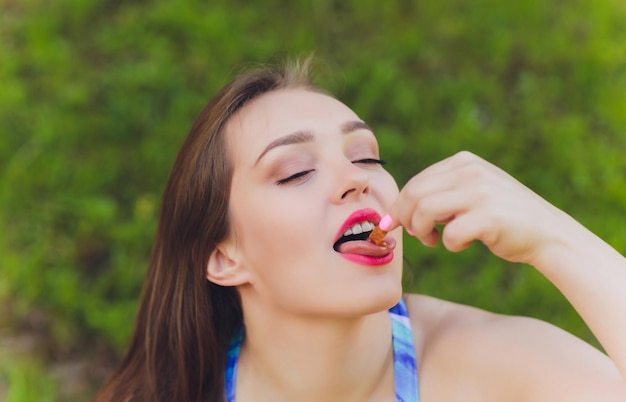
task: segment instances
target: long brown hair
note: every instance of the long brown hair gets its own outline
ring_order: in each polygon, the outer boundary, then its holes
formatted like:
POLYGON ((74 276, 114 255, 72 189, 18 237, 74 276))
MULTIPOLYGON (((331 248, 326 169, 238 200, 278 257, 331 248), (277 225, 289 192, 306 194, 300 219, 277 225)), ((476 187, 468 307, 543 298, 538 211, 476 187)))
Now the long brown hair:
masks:
POLYGON ((225 238, 229 231, 228 208, 232 169, 224 136, 225 125, 229 118, 247 103, 264 93, 285 88, 306 88, 317 92, 309 76, 310 57, 302 62, 285 63, 283 67, 269 67, 246 72, 237 77, 218 92, 203 109, 195 121, 177 156, 164 192, 159 225, 129 349, 121 365, 95 397, 95 402, 142 401, 205 401, 216 402, 224 400, 224 374, 228 345, 232 336, 242 324, 242 311, 238 293, 235 288, 218 286, 205 279, 207 263, 211 253, 219 242, 225 238))

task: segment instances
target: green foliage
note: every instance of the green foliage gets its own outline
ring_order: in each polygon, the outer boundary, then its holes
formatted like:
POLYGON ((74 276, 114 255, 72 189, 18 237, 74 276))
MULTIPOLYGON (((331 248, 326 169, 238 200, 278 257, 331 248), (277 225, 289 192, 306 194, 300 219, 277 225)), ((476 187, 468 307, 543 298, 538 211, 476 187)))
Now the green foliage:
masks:
POLYGON ((0 381, 5 380, 9 385, 4 395, 0 390, 0 397, 3 397, 5 402, 52 402, 57 401, 57 386, 53 378, 47 374, 39 364, 28 361, 6 362, 0 360, 0 381))
MULTIPOLYGON (((128 340, 156 226, 161 192, 178 148, 195 115, 213 93, 244 65, 315 52, 323 62, 319 81, 359 113, 377 131, 383 154, 400 185, 425 166, 466 148, 499 165, 602 236, 623 253, 626 249, 626 234, 619 218, 626 215, 626 157, 626 7, 618 0, 582 0, 566 2, 527 1, 521 2, 443 0, 434 2, 351 0, 267 1, 262 4, 231 0, 165 2, 160 0, 98 2, 94 0, 24 1, 0 1, 0 225, 0 298, 11 298, 22 313, 35 306, 52 314, 56 340, 67 347, 88 342, 111 344, 121 354, 128 340)), ((505 313, 531 315, 549 320, 590 341, 593 337, 556 289, 531 269, 497 260, 478 244, 459 254, 427 249, 407 237, 407 260, 412 268, 406 286, 410 289, 505 313)))

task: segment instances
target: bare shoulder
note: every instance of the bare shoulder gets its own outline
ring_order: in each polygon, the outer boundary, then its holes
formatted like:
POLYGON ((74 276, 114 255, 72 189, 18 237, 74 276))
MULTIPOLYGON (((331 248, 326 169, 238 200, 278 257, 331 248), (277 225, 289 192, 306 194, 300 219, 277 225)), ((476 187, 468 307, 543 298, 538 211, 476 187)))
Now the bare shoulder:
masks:
POLYGON ((443 400, 486 401, 495 400, 525 401, 562 400, 566 396, 568 401, 626 401, 626 387, 615 366, 608 357, 590 345, 551 324, 531 318, 498 315, 476 308, 421 295, 407 295, 405 298, 414 333, 421 389, 424 400, 443 400))

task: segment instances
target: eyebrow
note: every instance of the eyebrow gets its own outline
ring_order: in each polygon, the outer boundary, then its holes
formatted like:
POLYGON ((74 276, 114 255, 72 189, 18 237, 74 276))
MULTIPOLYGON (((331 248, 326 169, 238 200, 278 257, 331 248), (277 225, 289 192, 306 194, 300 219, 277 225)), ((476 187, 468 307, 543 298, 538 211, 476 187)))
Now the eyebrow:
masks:
MULTIPOLYGON (((273 141, 264 149, 256 160, 255 166, 265 154, 276 147, 295 144, 299 144, 313 142, 316 136, 311 131, 305 130, 300 130, 279 138, 273 141)), ((362 121, 349 121, 340 125, 340 130, 342 134, 347 134, 360 129, 364 129, 373 132, 373 131, 369 125, 362 121)))

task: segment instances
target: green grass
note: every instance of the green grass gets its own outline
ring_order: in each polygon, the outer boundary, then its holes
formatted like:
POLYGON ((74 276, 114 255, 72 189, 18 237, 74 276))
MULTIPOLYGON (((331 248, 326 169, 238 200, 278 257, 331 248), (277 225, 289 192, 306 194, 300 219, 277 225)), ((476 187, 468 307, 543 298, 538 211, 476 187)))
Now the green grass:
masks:
POLYGON ((57 392, 58 388, 58 384, 54 378, 49 375, 41 364, 27 359, 9 359, 5 358, 0 361, 0 382, 4 383, 6 387, 6 395, 4 395, 4 399, 0 398, 6 402, 55 402, 59 401, 57 392))

